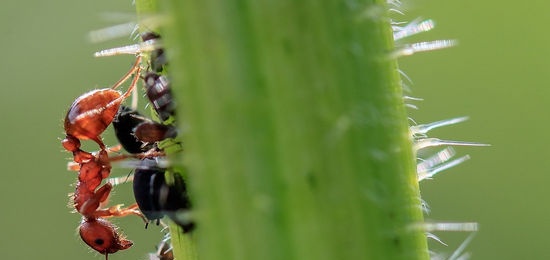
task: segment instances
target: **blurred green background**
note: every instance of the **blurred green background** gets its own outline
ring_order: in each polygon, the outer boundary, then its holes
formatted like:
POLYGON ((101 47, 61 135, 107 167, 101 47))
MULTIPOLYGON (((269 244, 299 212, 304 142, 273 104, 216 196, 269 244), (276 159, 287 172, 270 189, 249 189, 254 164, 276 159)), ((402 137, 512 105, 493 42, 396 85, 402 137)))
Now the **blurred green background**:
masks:
MULTIPOLYGON (((2 155, 0 161, 3 166, 0 192, 3 208, 0 215, 0 259, 105 259, 83 244, 77 234, 76 228, 80 221, 79 215, 70 213, 68 193, 73 192, 77 173, 66 171, 66 164, 72 156, 63 150, 60 141, 64 136, 62 123, 67 109, 76 97, 93 88, 108 87, 118 80, 132 65, 134 58, 127 56, 103 58, 93 58, 93 52, 104 48, 132 43, 132 39, 123 37, 116 41, 94 44, 87 39, 87 33, 92 30, 128 21, 136 14, 130 1, 36 1, 26 2, 7 0, 0 3, 2 65, 1 72, 3 93, 0 97, 0 105, 2 113, 1 134, 3 138, 2 155)), ((132 217, 113 220, 136 245, 131 249, 112 255, 108 259, 146 259, 146 253, 154 251, 162 236, 161 229, 153 225, 146 231, 140 218, 132 217)), ((110 203, 132 203, 131 183, 116 188, 110 203)), ((124 176, 129 173, 129 169, 113 171, 112 176, 124 176)), ((97 145, 89 143, 87 150, 97 150, 97 145)), ((111 138, 106 140, 106 144, 116 144, 111 138)), ((109 135, 113 135, 109 128, 109 135)))
MULTIPOLYGON (((471 119, 465 123, 433 131, 431 135, 444 139, 465 140, 491 143, 493 147, 477 148, 457 148, 458 155, 471 154, 471 160, 421 184, 423 197, 433 209, 427 218, 434 221, 479 222, 481 229, 468 249, 474 259, 550 259, 548 232, 550 228, 547 186, 550 182, 548 153, 550 125, 546 110, 550 99, 549 76, 550 38, 543 29, 550 23, 549 2, 540 0, 523 4, 511 1, 435 0, 404 0, 406 13, 401 20, 411 20, 419 16, 435 19, 437 26, 435 30, 407 40, 411 42, 453 38, 461 43, 455 48, 401 58, 400 67, 413 79, 412 96, 424 98, 409 115, 420 124, 467 114, 471 119)), ((0 111, 3 111, 1 132, 4 142, 0 161, 3 166, 0 194, 2 201, 0 248, 2 259, 103 259, 83 245, 75 231, 80 219, 77 214, 70 214, 67 193, 72 192, 76 174, 65 169, 70 156, 63 151, 59 141, 63 136, 62 121, 67 108, 77 96, 92 88, 110 86, 131 66, 132 57, 92 58, 93 51, 133 42, 128 38, 97 44, 88 42, 86 35, 92 30, 128 20, 122 15, 120 20, 106 19, 101 15, 109 13, 132 14, 131 1, 39 1, 27 2, 3 0, 0 10, 2 63, 1 73, 3 93, 0 97, 0 111)), ((162 234, 157 226, 144 231, 142 221, 134 217, 114 220, 136 244, 132 249, 112 255, 109 259, 145 259, 147 252, 153 251, 162 234)), ((469 234, 434 232, 450 246, 444 247, 432 242, 434 250, 452 252, 469 234)), ((130 185, 118 186, 112 202, 132 203, 130 185)), ((112 175, 124 176, 129 170, 117 170, 112 175)))

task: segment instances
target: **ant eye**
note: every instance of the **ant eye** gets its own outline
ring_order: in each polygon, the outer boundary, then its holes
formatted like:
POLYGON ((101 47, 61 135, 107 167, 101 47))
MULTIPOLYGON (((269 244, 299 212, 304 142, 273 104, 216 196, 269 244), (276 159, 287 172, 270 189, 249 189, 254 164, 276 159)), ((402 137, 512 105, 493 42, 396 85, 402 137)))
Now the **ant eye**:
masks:
POLYGON ((103 245, 105 241, 103 239, 99 238, 94 241, 96 243, 94 244, 103 245))

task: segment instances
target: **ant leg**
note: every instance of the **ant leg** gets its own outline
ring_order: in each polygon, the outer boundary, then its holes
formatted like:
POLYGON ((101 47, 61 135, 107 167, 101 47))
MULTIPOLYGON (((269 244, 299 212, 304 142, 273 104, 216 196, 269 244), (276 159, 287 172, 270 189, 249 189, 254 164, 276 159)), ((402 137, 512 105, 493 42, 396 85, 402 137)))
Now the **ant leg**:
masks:
POLYGON ((114 162, 121 161, 127 159, 133 158, 134 159, 140 159, 150 158, 161 157, 166 155, 165 152, 161 151, 157 151, 154 149, 152 149, 148 151, 143 153, 135 154, 123 154, 115 156, 113 156, 109 158, 109 162, 114 162))
POLYGON ((116 177, 108 178, 106 181, 114 186, 117 186, 122 184, 127 183, 133 182, 134 178, 133 175, 127 175, 129 176, 121 177, 116 177))
POLYGON ((105 218, 112 217, 122 217, 130 215, 135 215, 140 217, 145 223, 149 223, 148 222, 147 218, 143 215, 139 209, 138 205, 135 203, 126 208, 122 208, 122 204, 117 204, 119 205, 112 206, 106 209, 97 210, 94 214, 97 217, 101 217, 105 218))
MULTIPOLYGON (((162 151, 157 151, 154 149, 152 149, 148 151, 143 153, 135 154, 122 154, 114 156, 108 157, 108 160, 104 161, 100 161, 106 166, 110 164, 111 162, 115 162, 122 161, 128 159, 140 159, 150 158, 161 157, 167 155, 162 151)), ((67 169, 70 171, 79 171, 81 167, 80 163, 74 162, 68 162, 67 165, 67 169)), ((115 150, 108 150, 111 148, 108 148, 107 153, 111 151, 117 151, 115 150)), ((94 152, 92 158, 98 154, 94 152)), ((120 146, 118 145, 114 147, 118 148, 120 146)))
MULTIPOLYGON (((132 95, 131 106, 132 110, 137 110, 138 106, 138 100, 139 96, 138 92, 138 88, 134 87, 132 89, 132 95)), ((139 76, 139 73, 136 74, 139 76)))
POLYGON ((139 69, 140 69, 141 58, 142 57, 138 55, 135 62, 129 72, 126 74, 118 81, 111 87, 111 89, 115 89, 121 85, 125 82, 139 69))
POLYGON ((108 149, 106 149, 108 153, 109 154, 119 152, 122 148, 123 147, 119 144, 114 146, 108 147, 106 148, 108 149))
MULTIPOLYGON (((117 87, 126 80, 133 74, 135 73, 135 75, 129 87, 124 94, 115 99, 110 102, 104 107, 116 106, 120 106, 120 105, 128 96, 132 94, 134 89, 136 89, 136 87, 137 83, 140 78, 139 76, 141 72, 141 68, 138 63, 136 63, 134 68, 118 82, 112 87, 113 89, 117 87)), ((138 56, 137 62, 141 60, 141 56, 138 56)))
POLYGON ((80 169, 81 168, 79 163, 72 161, 73 162, 68 162, 67 165, 67 170, 70 171, 79 171, 80 169))
POLYGON ((94 195, 83 204, 79 212, 84 216, 89 218, 108 217, 121 217, 131 215, 136 215, 140 217, 147 223, 147 219, 145 217, 141 212, 137 204, 134 204, 126 208, 122 208, 122 204, 112 206, 106 209, 98 209, 100 205, 105 203, 112 189, 112 185, 110 183, 106 183, 95 192, 94 195))
POLYGON ((102 142, 104 141, 102 141, 100 136, 96 136, 98 137, 92 138, 90 139, 95 142, 100 146, 100 150, 105 150, 106 148, 105 144, 102 142))
POLYGON ((83 216, 88 217, 96 217, 97 210, 100 206, 100 203, 106 201, 112 189, 112 185, 109 183, 107 183, 101 187, 82 205, 79 211, 83 216))
POLYGON ((135 75, 127 91, 120 97, 118 99, 124 100, 125 99, 130 95, 132 94, 134 89, 137 89, 135 88, 137 84, 137 83, 140 78, 139 76, 141 72, 141 68, 138 63, 138 67, 135 70, 135 75))
POLYGON ((73 159, 75 163, 84 163, 82 162, 93 160, 94 158, 93 154, 89 153, 79 149, 78 151, 73 152, 73 159))
MULTIPOLYGON (((74 157, 74 161, 68 162, 67 165, 67 170, 70 171, 79 171, 81 167, 81 163, 86 160, 91 160, 95 158, 102 151, 98 151, 91 153, 80 150, 75 153, 74 157)), ((119 145, 108 147, 106 149, 107 154, 110 154, 118 152, 122 149, 122 147, 119 143, 119 145)))
POLYGON ((62 144, 64 148, 68 151, 73 153, 73 159, 76 163, 80 163, 93 159, 94 157, 95 156, 90 153, 86 152, 80 149, 81 143, 80 145, 80 140, 70 135, 67 135, 65 139, 62 140, 62 144))

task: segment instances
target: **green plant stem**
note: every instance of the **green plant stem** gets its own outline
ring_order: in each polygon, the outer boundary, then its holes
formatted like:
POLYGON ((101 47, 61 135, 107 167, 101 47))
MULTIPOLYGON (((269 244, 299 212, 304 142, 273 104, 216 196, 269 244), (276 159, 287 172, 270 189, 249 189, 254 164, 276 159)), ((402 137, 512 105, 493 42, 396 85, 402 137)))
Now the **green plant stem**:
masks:
MULTIPOLYGON (((171 242, 173 249, 173 254, 175 259, 184 260, 194 260, 198 259, 195 242, 191 234, 184 234, 181 229, 176 225, 172 223, 170 226, 170 230, 171 242)), ((150 18, 154 19, 155 15, 158 15, 158 6, 156 0, 135 0, 136 12, 138 16, 138 20, 142 21, 150 18)), ((146 30, 152 29, 146 25, 144 26, 140 26, 139 30, 142 34, 146 30)), ((145 59, 143 66, 150 66, 145 59)), ((174 164, 178 164, 177 162, 174 164)))
MULTIPOLYGON (((158 14, 158 7, 157 0, 135 0, 135 4, 136 12, 138 16, 138 19, 141 20, 149 16, 158 14)), ((143 27, 138 29, 143 30, 143 27)))
POLYGON ((428 259, 428 254, 425 236, 422 231, 410 227, 423 221, 415 172, 415 165, 396 63, 388 54, 394 47, 385 1, 296 0, 170 0, 163 3, 171 22, 164 35, 171 65, 171 75, 179 106, 180 122, 184 122, 183 135, 185 146, 184 162, 190 167, 191 194, 195 204, 194 215, 198 223, 196 233, 200 259, 263 259, 428 259))

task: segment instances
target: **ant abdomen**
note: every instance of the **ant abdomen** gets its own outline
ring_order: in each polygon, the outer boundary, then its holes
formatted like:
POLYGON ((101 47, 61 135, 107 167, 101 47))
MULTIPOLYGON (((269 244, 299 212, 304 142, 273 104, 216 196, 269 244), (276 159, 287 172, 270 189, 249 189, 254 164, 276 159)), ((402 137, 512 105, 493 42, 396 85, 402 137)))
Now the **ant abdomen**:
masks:
POLYGON ((79 227, 79 233, 83 241, 89 246, 100 253, 106 255, 114 253, 118 251, 127 249, 133 245, 132 241, 126 239, 123 235, 119 233, 116 226, 105 220, 100 218, 95 218, 89 219, 83 218, 81 225, 79 227))
MULTIPOLYGON (((87 92, 76 99, 68 109, 64 122, 64 129, 67 137, 73 137, 82 140, 94 140, 100 147, 102 151, 106 148, 102 141, 100 136, 111 123, 118 111, 121 104, 130 94, 135 87, 141 71, 140 64, 142 58, 138 56, 134 65, 129 72, 110 88, 94 90, 87 92), (133 74, 135 74, 134 78, 126 92, 122 93, 115 89, 125 82, 133 74)), ((75 146, 64 143, 64 147, 71 149, 75 146)))
POLYGON ((76 99, 69 109, 65 118, 64 125, 66 133, 79 139, 83 140, 90 139, 96 141, 97 137, 109 126, 118 110, 119 102, 109 106, 113 101, 121 97, 121 93, 112 89, 102 89, 88 92, 76 99))

